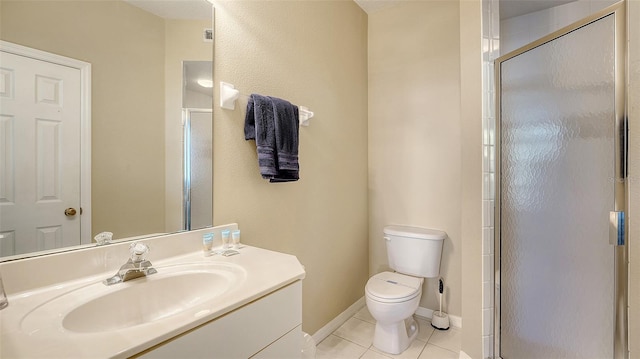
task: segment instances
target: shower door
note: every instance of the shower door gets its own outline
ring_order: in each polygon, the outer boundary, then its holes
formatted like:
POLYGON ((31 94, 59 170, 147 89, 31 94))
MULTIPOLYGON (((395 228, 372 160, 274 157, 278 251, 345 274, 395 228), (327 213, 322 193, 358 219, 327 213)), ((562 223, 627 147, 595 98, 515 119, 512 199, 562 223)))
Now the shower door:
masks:
POLYGON ((212 226, 213 217, 212 188, 213 163, 212 156, 212 124, 212 109, 198 109, 188 108, 183 110, 184 123, 183 150, 184 157, 183 162, 183 230, 193 230, 212 226))
POLYGON ((624 239, 625 176, 624 61, 625 30, 623 5, 618 5, 496 60, 496 73, 498 86, 496 226, 496 245, 499 250, 496 277, 498 291, 496 324, 497 355, 504 358, 626 358, 626 250, 624 239))

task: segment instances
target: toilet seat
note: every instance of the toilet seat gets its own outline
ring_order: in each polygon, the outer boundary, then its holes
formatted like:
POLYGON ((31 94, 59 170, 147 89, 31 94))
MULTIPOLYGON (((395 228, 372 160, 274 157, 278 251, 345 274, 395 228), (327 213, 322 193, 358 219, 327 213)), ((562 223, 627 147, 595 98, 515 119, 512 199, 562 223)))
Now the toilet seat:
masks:
POLYGON ((424 278, 418 278, 394 272, 383 272, 375 275, 370 278, 367 283, 365 289, 366 294, 372 299, 380 302, 389 303, 396 303, 408 301, 413 299, 421 294, 421 286, 424 278))

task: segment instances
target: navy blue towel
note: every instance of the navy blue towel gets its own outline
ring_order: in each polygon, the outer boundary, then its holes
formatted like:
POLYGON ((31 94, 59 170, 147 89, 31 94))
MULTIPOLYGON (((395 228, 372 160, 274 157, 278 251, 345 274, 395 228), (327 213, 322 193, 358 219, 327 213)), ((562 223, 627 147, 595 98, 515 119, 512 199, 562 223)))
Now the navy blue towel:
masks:
POLYGON ((298 107, 285 100, 277 98, 252 94, 248 102, 244 130, 246 140, 254 139, 256 142, 259 166, 262 177, 274 183, 295 181, 299 179, 298 142, 299 124, 298 107))

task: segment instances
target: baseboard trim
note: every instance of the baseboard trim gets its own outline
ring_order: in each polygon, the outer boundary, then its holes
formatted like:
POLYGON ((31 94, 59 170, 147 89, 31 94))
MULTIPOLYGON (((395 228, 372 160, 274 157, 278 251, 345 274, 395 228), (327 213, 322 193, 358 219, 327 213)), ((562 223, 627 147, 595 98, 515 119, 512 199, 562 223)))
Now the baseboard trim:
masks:
MULTIPOLYGON (((365 298, 364 296, 360 298, 353 304, 328 323, 313 334, 312 337, 316 343, 319 343, 330 335, 356 313, 366 305, 365 298)), ((432 318, 434 310, 422 307, 418 307, 414 315, 428 319, 432 318)), ((449 315, 451 327, 462 328, 462 318, 454 315, 449 315)), ((463 352, 461 352, 460 359, 465 359, 469 358, 468 355, 462 356, 463 352)))
POLYGON ((343 324, 365 306, 365 298, 364 296, 359 299, 353 304, 340 314, 328 323, 313 334, 312 337, 316 343, 320 343, 323 340, 330 335, 343 324))
MULTIPOLYGON (((424 318, 431 319, 433 315, 434 310, 422 307, 419 307, 416 311, 415 313, 416 315, 424 318)), ((458 316, 453 315, 449 315, 450 323, 451 326, 458 328, 462 328, 462 318, 458 316)))

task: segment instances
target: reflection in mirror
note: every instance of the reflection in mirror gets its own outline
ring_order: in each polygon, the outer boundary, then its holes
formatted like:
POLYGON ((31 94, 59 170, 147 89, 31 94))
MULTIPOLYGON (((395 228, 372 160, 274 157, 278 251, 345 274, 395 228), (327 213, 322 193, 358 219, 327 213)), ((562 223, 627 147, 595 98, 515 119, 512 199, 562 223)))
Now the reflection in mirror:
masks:
POLYGON ((13 258, 91 243, 96 233, 112 231, 115 239, 143 237, 212 225, 211 122, 212 88, 191 88, 185 75, 207 67, 210 82, 213 53, 211 4, 204 0, 159 1, 121 0, 106 1, 2 0, 0 4, 1 75, 0 112, 0 258, 13 258), (186 123, 210 136, 187 139, 185 128, 186 123), (190 92, 198 93, 198 104, 183 103, 183 97, 190 92), (185 169, 190 169, 190 191, 185 191, 185 169), (197 220, 189 220, 186 204, 199 215, 197 220), (190 63, 199 65, 187 72, 190 63), (192 165, 185 165, 188 154, 192 165))
POLYGON ((184 166, 183 200, 184 218, 184 229, 189 230, 212 226, 212 188, 211 184, 212 172, 212 108, 213 104, 211 90, 213 86, 212 67, 212 61, 184 61, 183 66, 183 75, 184 81, 182 102, 184 126, 184 156, 183 160, 184 166))

